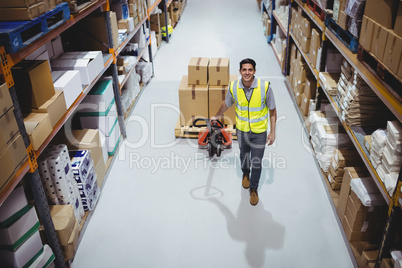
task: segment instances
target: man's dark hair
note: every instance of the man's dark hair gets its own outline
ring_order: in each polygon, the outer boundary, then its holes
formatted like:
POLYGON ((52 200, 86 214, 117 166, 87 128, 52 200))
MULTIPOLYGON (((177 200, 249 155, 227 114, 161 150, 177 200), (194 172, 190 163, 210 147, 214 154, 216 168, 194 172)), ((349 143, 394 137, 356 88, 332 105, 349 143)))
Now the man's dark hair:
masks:
POLYGON ((255 71, 256 67, 256 63, 253 59, 247 58, 245 59, 243 59, 240 63, 240 70, 242 69, 242 65, 245 64, 251 64, 253 67, 255 71))

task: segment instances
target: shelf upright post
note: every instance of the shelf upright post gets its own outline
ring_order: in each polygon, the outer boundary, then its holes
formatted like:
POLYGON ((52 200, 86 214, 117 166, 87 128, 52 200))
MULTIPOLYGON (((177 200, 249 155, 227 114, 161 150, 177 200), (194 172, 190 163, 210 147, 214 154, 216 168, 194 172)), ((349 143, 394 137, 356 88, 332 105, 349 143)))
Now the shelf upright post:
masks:
POLYGON ((287 75, 289 70, 288 69, 288 65, 290 61, 290 52, 289 54, 290 48, 289 43, 290 27, 291 19, 292 11, 291 13, 293 0, 290 0, 288 6, 289 10, 288 15, 288 21, 286 39, 286 43, 285 58, 285 65, 284 72, 285 78, 287 75))
MULTIPOLYGON (((148 36, 150 40, 148 47, 149 61, 152 65, 152 77, 154 74, 154 69, 152 53, 152 43, 150 22, 150 12, 149 10, 150 6, 148 6, 148 1, 146 1, 147 7, 147 15, 146 26, 143 27, 146 27, 148 30, 149 34, 148 36)), ((168 31, 167 34, 168 36, 168 31)))
POLYGON ((163 10, 164 9, 165 16, 164 21, 165 19, 166 36, 166 43, 169 43, 169 37, 168 22, 168 18, 167 5, 167 1, 169 0, 164 0, 163 10))
POLYGON ((272 9, 270 14, 271 20, 271 27, 270 36, 268 36, 267 41, 269 44, 274 38, 274 33, 275 25, 274 21, 275 19, 273 15, 273 11, 275 10, 275 0, 272 0, 272 9))
POLYGON ((105 23, 107 35, 109 46, 109 51, 111 52, 113 59, 113 61, 111 65, 112 71, 113 88, 115 101, 118 115, 118 120, 121 133, 123 137, 123 139, 126 139, 127 135, 126 134, 126 130, 124 121, 124 117, 121 100, 120 89, 118 78, 118 75, 116 61, 116 57, 114 49, 113 39, 112 34, 110 20, 110 11, 105 11, 105 23))
POLYGON ((28 148, 28 157, 30 157, 30 172, 26 174, 25 178, 27 179, 34 197, 38 215, 41 223, 44 227, 44 230, 47 242, 51 248, 55 256, 55 261, 56 267, 66 267, 62 250, 53 222, 50 212, 46 196, 44 191, 42 182, 37 168, 36 157, 34 153, 27 133, 25 127, 21 110, 18 101, 16 91, 14 86, 12 86, 9 91, 13 101, 15 117, 22 137, 26 148, 28 148))
POLYGON ((396 224, 398 220, 398 218, 401 219, 401 209, 399 205, 399 200, 402 183, 402 170, 401 168, 398 178, 397 182, 392 199, 389 205, 388 215, 386 223, 381 241, 379 251, 375 265, 375 268, 380 268, 381 262, 385 255, 390 249, 390 245, 394 236, 397 226, 396 224))

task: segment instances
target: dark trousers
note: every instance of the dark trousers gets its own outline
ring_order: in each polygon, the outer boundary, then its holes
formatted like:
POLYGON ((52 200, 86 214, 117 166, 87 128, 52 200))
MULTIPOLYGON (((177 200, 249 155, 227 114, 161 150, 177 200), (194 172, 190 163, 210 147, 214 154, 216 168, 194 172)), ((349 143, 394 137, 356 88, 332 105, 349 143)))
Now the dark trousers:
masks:
POLYGON ((264 155, 265 148, 267 136, 267 132, 260 133, 244 132, 237 129, 237 138, 239 145, 240 149, 240 153, 241 169, 244 174, 250 174, 250 188, 257 189, 258 187, 262 169, 262 159, 264 155))

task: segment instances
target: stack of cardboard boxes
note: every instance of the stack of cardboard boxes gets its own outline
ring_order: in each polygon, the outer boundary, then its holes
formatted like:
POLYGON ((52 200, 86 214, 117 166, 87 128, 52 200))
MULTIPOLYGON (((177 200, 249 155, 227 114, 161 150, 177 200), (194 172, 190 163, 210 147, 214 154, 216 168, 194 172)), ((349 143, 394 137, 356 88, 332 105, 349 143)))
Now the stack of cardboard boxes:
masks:
POLYGON ((27 154, 24 142, 20 134, 16 119, 14 115, 14 108, 12 100, 9 93, 9 89, 5 83, 0 86, 0 171, 1 169, 0 178, 0 191, 7 188, 9 180, 27 157, 27 154))
POLYGON ((364 206, 358 197, 351 189, 350 184, 353 179, 372 177, 370 176, 366 169, 350 167, 346 167, 344 170, 343 180, 339 196, 338 204, 336 208, 344 229, 347 238, 358 255, 362 255, 364 250, 370 250, 378 249, 378 246, 372 246, 379 243, 382 233, 386 216, 387 206, 364 206))
POLYGON ((264 34, 266 37, 270 36, 271 32, 271 22, 270 17, 267 12, 263 12, 262 19, 264 30, 264 34))
POLYGON ((378 61, 383 63, 394 75, 402 79, 402 64, 400 63, 402 58, 402 3, 397 0, 367 0, 366 6, 364 14, 359 42, 364 49, 371 52, 375 56, 378 61))
POLYGON ((15 0, 11 1, 3 0, 0 3, 0 21, 13 21, 28 20, 32 20, 36 18, 50 10, 54 8, 59 4, 63 2, 62 0, 15 0))
POLYGON ((317 82, 311 72, 300 52, 297 48, 295 44, 293 44, 291 49, 290 66, 290 70, 289 81, 291 85, 294 94, 296 98, 297 103, 301 110, 303 115, 308 116, 310 104, 315 101, 314 100, 316 96, 317 86, 317 82))
POLYGON ((360 167, 364 165, 361 159, 356 150, 350 149, 336 149, 332 158, 331 157, 328 173, 327 172, 328 179, 333 190, 339 190, 341 187, 343 179, 345 167, 351 167, 349 166, 360 167))
POLYGON ((133 18, 134 20, 134 26, 137 26, 147 15, 147 4, 145 0, 129 0, 128 2, 129 16, 133 18))
POLYGON ((180 18, 185 7, 186 1, 182 0, 174 0, 169 7, 169 9, 170 17, 173 23, 174 24, 178 22, 180 18))
MULTIPOLYGON (((208 118, 214 115, 218 111, 224 100, 226 95, 229 83, 231 79, 236 80, 236 76, 230 76, 229 65, 230 67, 230 62, 228 58, 191 58, 188 67, 188 75, 183 75, 179 88, 179 100, 181 113, 180 120, 180 125, 184 126, 188 126, 192 125, 193 121, 198 118, 208 118)), ((224 121, 228 124, 234 124, 235 120, 235 116, 234 107, 231 107, 224 115, 224 121)))
MULTIPOLYGON (((55 258, 52 251, 47 245, 43 245, 39 230, 40 224, 37 216, 35 207, 29 205, 22 186, 18 186, 12 192, 0 207, 0 257, 2 261, 2 267, 27 267, 34 263, 38 265, 33 267, 49 267, 44 265, 47 263, 51 264, 55 258)), ((75 219, 73 212, 72 216, 75 219)))

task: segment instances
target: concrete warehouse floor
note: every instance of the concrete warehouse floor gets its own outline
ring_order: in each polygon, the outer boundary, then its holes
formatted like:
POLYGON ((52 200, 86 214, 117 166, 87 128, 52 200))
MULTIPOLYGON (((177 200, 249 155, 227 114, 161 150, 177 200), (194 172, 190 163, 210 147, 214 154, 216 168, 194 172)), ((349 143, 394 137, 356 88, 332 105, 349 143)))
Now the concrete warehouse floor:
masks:
POLYGON ((355 262, 346 244, 320 171, 317 166, 302 124, 285 85, 284 79, 271 47, 264 36, 260 12, 255 0, 188 0, 188 4, 168 44, 164 43, 157 53, 154 63, 155 75, 142 93, 127 124, 127 139, 123 142, 113 163, 96 208, 90 218, 71 267, 232 267, 318 267, 355 267, 355 262), (206 150, 197 149, 196 140, 175 139, 174 130, 178 117, 178 88, 182 75, 187 74, 187 67, 190 57, 229 57, 231 61, 231 73, 238 73, 240 59, 249 57, 257 61, 257 76, 272 82, 278 111, 277 142, 265 151, 264 166, 259 189, 260 203, 254 207, 249 204, 249 191, 242 189, 238 143, 234 141, 233 148, 224 151, 219 159, 209 159, 206 150))

